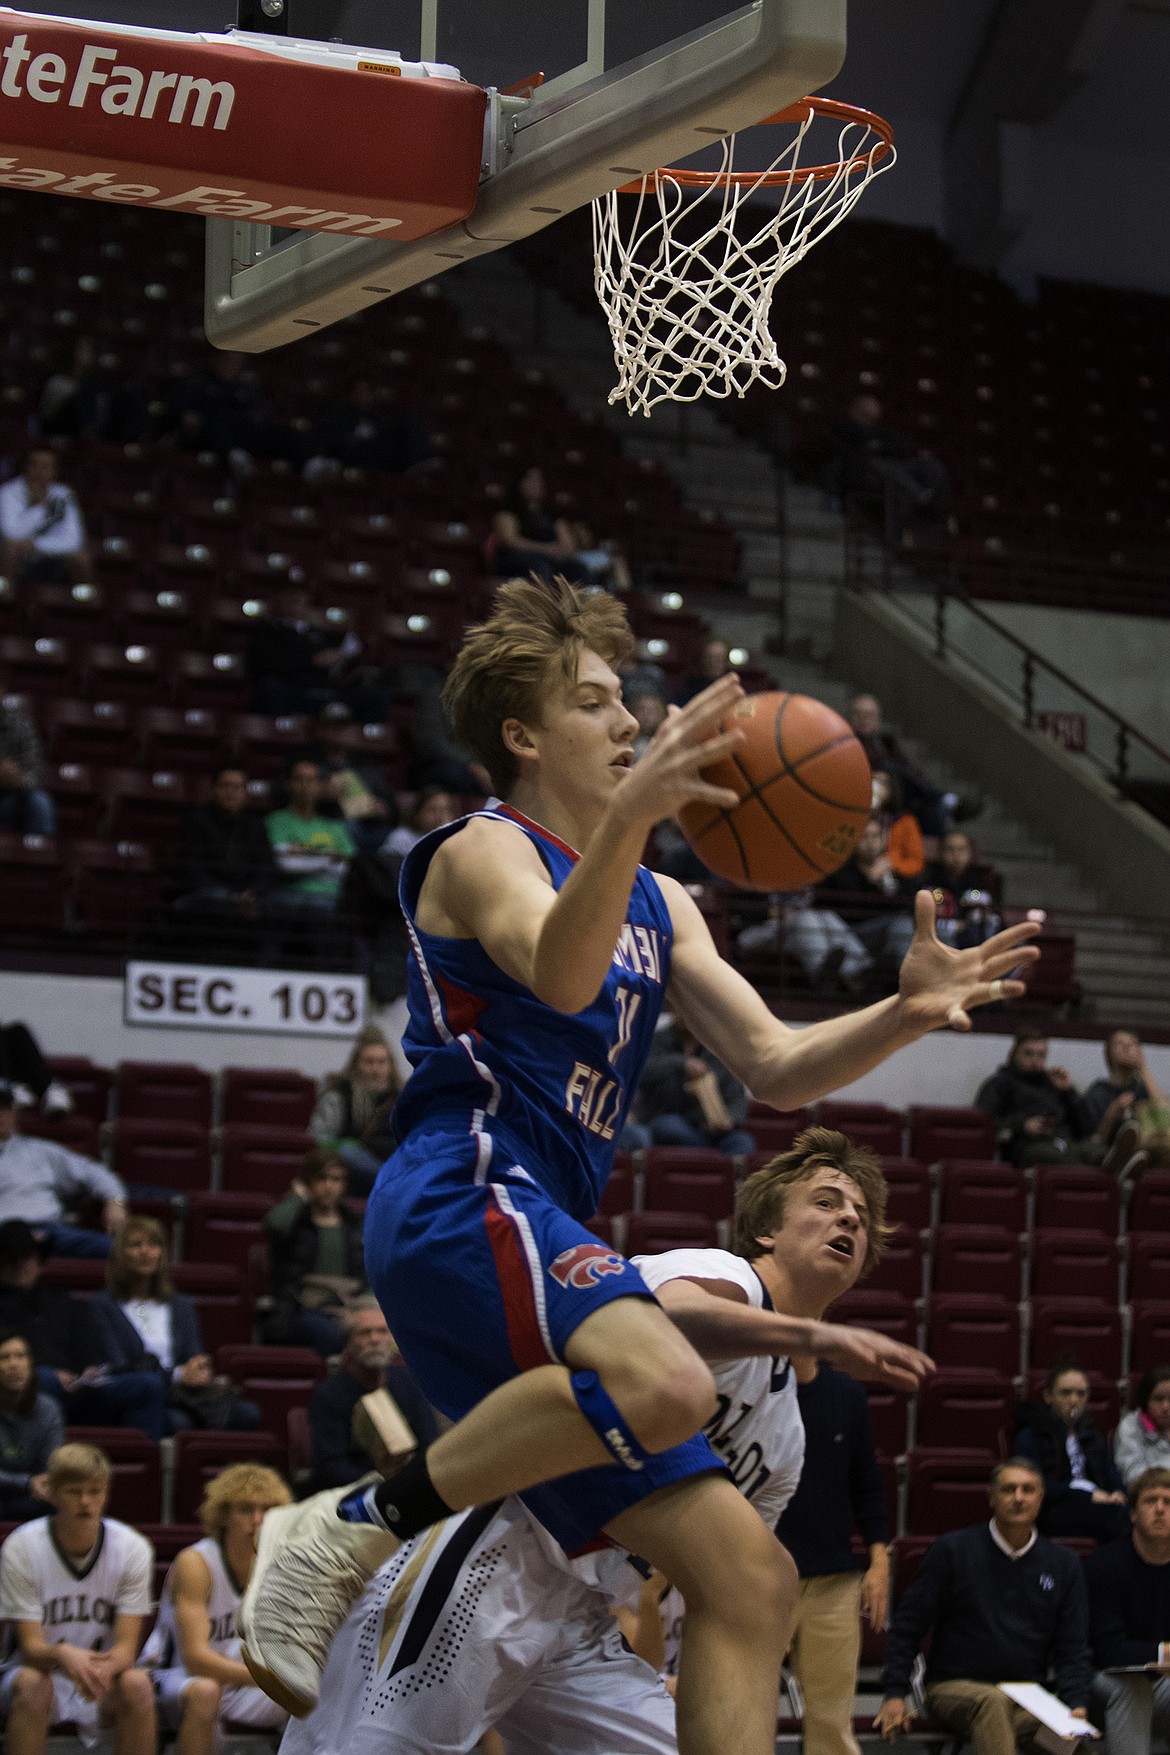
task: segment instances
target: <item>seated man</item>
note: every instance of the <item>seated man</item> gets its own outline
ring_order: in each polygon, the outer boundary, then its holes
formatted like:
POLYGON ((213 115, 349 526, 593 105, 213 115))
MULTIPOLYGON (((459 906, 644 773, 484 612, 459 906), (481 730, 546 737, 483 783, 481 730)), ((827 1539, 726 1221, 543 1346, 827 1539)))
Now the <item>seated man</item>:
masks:
POLYGON ((1048 1037, 1043 1029, 1030 1025, 1016 1035, 1009 1059, 979 1088, 975 1104, 999 1123, 999 1143, 1004 1156, 1019 1167, 1046 1163, 1095 1164, 1124 1180, 1146 1161, 1139 1149, 1136 1125, 1121 1128, 1108 1147, 1100 1127, 1094 1132, 1067 1070, 1047 1067, 1048 1037))
POLYGON ((98 1259, 109 1255, 113 1237, 125 1220, 125 1190, 120 1180, 105 1166, 49 1140, 17 1132, 16 1094, 11 1086, 0 1084, 0 1224, 11 1219, 22 1219, 49 1253, 98 1259), (83 1199, 101 1201, 104 1232, 94 1232, 65 1222, 65 1213, 83 1199))
POLYGON ((41 1280, 42 1247, 27 1224, 18 1218, 0 1224, 0 1329, 13 1330, 29 1342, 42 1387, 63 1403, 67 1423, 136 1427, 156 1441, 163 1437, 168 1386, 158 1371, 114 1371, 103 1352, 100 1331, 91 1318, 85 1302, 41 1280))
POLYGON ((246 1462, 227 1467, 207 1483, 199 1513, 205 1537, 179 1552, 168 1572, 161 1595, 157 1623, 142 1653, 142 1665, 152 1671, 161 1729, 175 1732, 177 1755, 214 1755, 225 1725, 280 1731, 288 1716, 255 1686, 242 1660, 237 1624, 240 1602, 254 1565, 256 1536, 266 1511, 292 1502, 289 1488, 274 1470, 246 1462))
POLYGON ((1084 1111, 1096 1134, 1111 1146, 1123 1128, 1132 1123, 1138 1127, 1137 1148, 1145 1153, 1145 1163, 1151 1167, 1170 1168, 1170 1100, 1156 1083, 1148 1067, 1140 1039, 1134 1030, 1120 1028, 1112 1030, 1103 1044, 1108 1077, 1097 1080, 1087 1088, 1082 1099, 1084 1111))
POLYGON ((881 704, 873 694, 860 694, 852 700, 848 715, 850 726, 861 743, 873 770, 887 775, 895 783, 904 806, 918 821, 924 835, 942 835, 953 823, 976 816, 982 808, 982 800, 977 797, 940 789, 925 776, 883 723, 881 704))
POLYGON ((307 1408, 312 1444, 312 1491, 349 1484, 369 1472, 375 1462, 354 1436, 353 1415, 362 1396, 386 1388, 423 1446, 430 1444, 439 1435, 436 1417, 397 1352, 385 1318, 375 1298, 371 1295, 354 1300, 344 1319, 346 1342, 340 1357, 340 1369, 332 1372, 315 1386, 307 1408))
POLYGON ((319 810, 325 787, 316 762, 307 759, 293 763, 287 781, 288 804, 284 809, 271 812, 266 819, 267 833, 282 880, 273 897, 274 908, 304 914, 335 911, 349 864, 356 848, 345 822, 323 816, 319 810))
POLYGON ((938 858, 927 865, 921 877, 921 886, 934 891, 937 906, 939 935, 947 942, 962 947, 978 944, 998 931, 1001 925, 1002 881, 991 866, 975 861, 972 839, 960 830, 951 830, 940 839, 938 858))
POLYGON ((56 813, 52 797, 43 786, 43 754, 37 733, 30 718, 17 707, 9 707, 0 700, 0 830, 52 836, 56 831, 56 813))
POLYGON ((1090 1386, 1086 1373, 1070 1358, 1063 1358, 1049 1370, 1040 1402, 1027 1405, 1013 1444, 1017 1454, 1031 1459, 1042 1472, 1046 1491, 1039 1522, 1045 1535, 1108 1541, 1125 1532, 1129 1523, 1122 1478, 1113 1460, 1106 1438, 1097 1430, 1088 1409, 1090 1386))
POLYGON ((892 1618, 881 1681, 884 1699, 873 1725, 888 1739, 908 1728, 914 1711, 910 1693, 911 1672, 917 1652, 929 1632, 931 1643, 925 1671, 926 1703, 932 1718, 957 1737, 969 1738, 977 1755, 1010 1755, 1019 1741, 1032 1742, 1038 1722, 999 1690, 1000 1681, 1030 1681, 1049 1687, 1077 1717, 1086 1717, 1090 1675, 1085 1585, 1076 1555, 1035 1532, 1044 1486, 1034 1462, 1015 1456, 992 1470, 989 1496, 993 1514, 989 1523, 949 1532, 933 1542, 892 1618))
POLYGON ((1152 1736, 1170 1737, 1170 1469, 1154 1467, 1137 1478, 1130 1491, 1131 1530, 1084 1559, 1094 1673, 1091 1696, 1092 1717, 1105 1734, 1105 1755, 1149 1755, 1152 1736))
POLYGON ((57 480, 57 454, 49 447, 34 447, 28 452, 23 472, 0 487, 0 571, 24 581, 68 583, 85 578, 91 566, 83 519, 74 491, 57 480))
POLYGON ((661 1025, 653 1039, 634 1104, 638 1120, 627 1124, 621 1136, 623 1150, 639 1150, 650 1146, 711 1147, 734 1157, 755 1150, 755 1140, 745 1127, 749 1103, 747 1089, 679 1024, 661 1025))
POLYGON ((47 1470, 52 1514, 14 1530, 0 1549, 0 1614, 9 1624, 16 1652, 0 1678, 0 1708, 6 1716, 6 1746, 11 1752, 43 1750, 50 1730, 72 1722, 84 1747, 92 1750, 113 1731, 118 1755, 155 1755, 157 1731, 154 1702, 148 1675, 135 1666, 143 1620, 152 1608, 153 1547, 142 1535, 118 1520, 104 1516, 112 1470, 106 1455, 90 1445, 69 1443, 52 1452, 47 1470))
POLYGON ((181 824, 177 868, 178 895, 172 905, 175 912, 215 926, 220 932, 228 921, 244 936, 254 939, 279 875, 263 817, 248 808, 247 778, 242 768, 228 763, 214 773, 210 802, 187 811, 181 824))

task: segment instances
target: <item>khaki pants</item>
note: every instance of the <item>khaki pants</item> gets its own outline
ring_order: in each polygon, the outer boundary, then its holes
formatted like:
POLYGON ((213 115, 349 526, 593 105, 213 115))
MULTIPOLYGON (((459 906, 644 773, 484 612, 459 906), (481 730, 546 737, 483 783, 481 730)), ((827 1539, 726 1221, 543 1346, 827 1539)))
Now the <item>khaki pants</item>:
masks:
POLYGON ((941 1726, 957 1735, 969 1738, 977 1755, 1015 1755, 1019 1745, 1030 1746, 1032 1737, 1040 1725, 1035 1718, 1013 1702, 993 1684, 961 1679, 932 1684, 926 1688, 926 1703, 931 1715, 941 1726))
POLYGON ((803 1738, 805 1755, 859 1755, 859 1747, 851 1729, 861 1635, 860 1616, 861 1571, 802 1580, 788 1660, 804 1698, 803 1738))

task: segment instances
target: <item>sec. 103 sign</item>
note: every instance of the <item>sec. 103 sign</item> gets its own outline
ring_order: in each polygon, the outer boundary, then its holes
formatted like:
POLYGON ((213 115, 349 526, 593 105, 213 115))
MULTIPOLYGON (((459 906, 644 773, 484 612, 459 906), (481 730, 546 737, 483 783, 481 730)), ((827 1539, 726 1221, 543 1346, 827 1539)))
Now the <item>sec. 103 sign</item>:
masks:
POLYGON ((124 1021, 130 1025, 324 1036, 353 1036, 365 1023, 367 996, 365 977, 351 974, 323 974, 130 960, 126 966, 124 990, 124 1021))

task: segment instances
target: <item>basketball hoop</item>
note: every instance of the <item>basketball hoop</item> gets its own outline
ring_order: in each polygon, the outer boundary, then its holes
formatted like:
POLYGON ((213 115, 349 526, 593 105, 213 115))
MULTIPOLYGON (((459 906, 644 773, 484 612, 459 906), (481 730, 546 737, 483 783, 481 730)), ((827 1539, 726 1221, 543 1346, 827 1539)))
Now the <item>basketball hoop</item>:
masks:
POLYGON ((648 414, 658 402, 742 396, 754 381, 778 389, 788 371, 768 327, 772 296, 779 279, 848 214, 872 179, 896 161, 892 129, 883 119, 863 108, 810 96, 766 119, 765 125, 797 124, 796 134, 763 172, 735 169, 737 134, 722 138, 720 168, 707 172, 667 166, 594 201, 595 286, 610 327, 619 377, 609 402, 625 401, 628 411, 648 414), (799 155, 816 117, 839 122, 837 160, 802 166, 799 155), (748 206, 750 198, 770 189, 780 192, 778 206, 748 206))

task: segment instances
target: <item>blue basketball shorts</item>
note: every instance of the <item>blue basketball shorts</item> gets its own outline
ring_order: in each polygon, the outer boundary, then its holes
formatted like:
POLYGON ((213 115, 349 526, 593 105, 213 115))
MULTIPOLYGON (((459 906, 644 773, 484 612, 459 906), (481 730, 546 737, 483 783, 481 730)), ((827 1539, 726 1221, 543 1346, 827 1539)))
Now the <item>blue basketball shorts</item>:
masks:
MULTIPOLYGON (((633 1266, 562 1210, 496 1136, 491 1169, 477 1181, 481 1153, 477 1136, 465 1130, 416 1129, 382 1169, 366 1209, 365 1271, 403 1357, 423 1393, 444 1415, 457 1420, 503 1382, 540 1365, 564 1363, 564 1348, 585 1317, 617 1298, 653 1296, 633 1266)), ((523 1494, 525 1501, 568 1552, 575 1552, 599 1534, 609 1520, 661 1487, 723 1467, 702 1435, 649 1458, 637 1472, 616 1464, 578 1472, 523 1494)))

